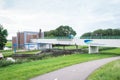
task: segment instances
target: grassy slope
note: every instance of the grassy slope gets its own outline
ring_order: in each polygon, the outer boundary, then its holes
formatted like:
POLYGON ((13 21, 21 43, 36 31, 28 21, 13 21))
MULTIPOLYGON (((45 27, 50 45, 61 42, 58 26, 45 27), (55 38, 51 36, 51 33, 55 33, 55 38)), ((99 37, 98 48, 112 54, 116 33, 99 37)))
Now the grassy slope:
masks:
POLYGON ((99 69, 97 70, 92 74, 91 75, 88 79, 89 80, 120 80, 120 60, 116 60, 118 61, 114 61, 105 65, 99 69))
MULTIPOLYGON (((120 80, 120 76, 119 78, 120 74, 120 60, 116 61, 115 61, 104 66, 97 70, 92 74, 90 76, 88 80, 120 80)), ((109 55, 114 54, 115 54, 119 55, 120 53, 120 48, 115 48, 117 49, 105 50, 101 52, 108 54, 109 52, 109 55)))
POLYGON ((105 50, 101 51, 102 53, 115 54, 120 54, 120 48, 114 48, 116 49, 105 50))
POLYGON ((92 55, 86 54, 74 54, 72 55, 62 56, 54 58, 50 58, 48 59, 35 61, 21 64, 11 65, 6 67, 0 68, 0 72, 3 74, 0 74, 0 80, 26 80, 35 76, 49 72, 60 68, 64 68, 63 67, 75 64, 87 61, 97 59, 104 58, 109 56, 109 57, 112 55, 108 55, 94 54, 90 54, 92 55))

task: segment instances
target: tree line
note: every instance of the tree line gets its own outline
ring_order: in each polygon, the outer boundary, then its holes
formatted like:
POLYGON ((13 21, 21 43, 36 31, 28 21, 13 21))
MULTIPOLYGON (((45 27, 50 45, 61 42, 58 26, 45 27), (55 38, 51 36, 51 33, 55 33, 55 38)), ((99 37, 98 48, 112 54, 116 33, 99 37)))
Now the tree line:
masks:
POLYGON ((88 32, 83 34, 80 38, 88 37, 97 36, 102 36, 100 37, 105 36, 120 36, 120 29, 113 29, 109 28, 111 29, 99 29, 92 32, 88 32))

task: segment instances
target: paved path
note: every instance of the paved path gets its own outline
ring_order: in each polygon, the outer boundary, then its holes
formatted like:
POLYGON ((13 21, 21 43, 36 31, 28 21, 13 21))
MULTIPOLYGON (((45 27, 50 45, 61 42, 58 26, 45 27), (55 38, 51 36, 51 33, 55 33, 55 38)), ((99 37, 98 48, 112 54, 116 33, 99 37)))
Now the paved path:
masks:
POLYGON ((120 59, 120 57, 111 57, 113 58, 108 58, 104 59, 96 60, 82 63, 68 67, 55 71, 42 75, 31 79, 32 80, 86 80, 87 77, 95 70, 101 66, 105 64, 114 60, 120 59))

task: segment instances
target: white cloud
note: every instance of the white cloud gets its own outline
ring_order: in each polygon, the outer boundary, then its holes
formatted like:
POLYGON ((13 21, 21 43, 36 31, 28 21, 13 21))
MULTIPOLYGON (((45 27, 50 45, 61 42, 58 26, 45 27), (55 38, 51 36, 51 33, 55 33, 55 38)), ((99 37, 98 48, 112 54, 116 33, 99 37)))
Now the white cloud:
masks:
POLYGON ((119 4, 120 2, 120 0, 110 0, 111 4, 119 4))
POLYGON ((0 11, 2 9, 5 3, 4 4, 4 0, 0 0, 0 11))

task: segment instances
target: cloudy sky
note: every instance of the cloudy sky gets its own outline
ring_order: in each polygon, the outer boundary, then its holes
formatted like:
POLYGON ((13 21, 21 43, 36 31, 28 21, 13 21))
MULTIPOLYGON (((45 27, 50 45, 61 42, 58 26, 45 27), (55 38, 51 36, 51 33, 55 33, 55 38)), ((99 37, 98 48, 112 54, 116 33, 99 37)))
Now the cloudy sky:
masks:
POLYGON ((8 39, 11 39, 13 35, 14 37, 16 34, 16 32, 21 31, 39 31, 40 27, 42 30, 42 31, 46 31, 54 29, 60 26, 61 25, 68 25, 72 27, 77 33, 77 36, 79 36, 84 33, 87 32, 102 28, 102 29, 111 28, 120 28, 120 0, 0 0, 0 24, 1 24, 8 30, 9 34, 8 39))

